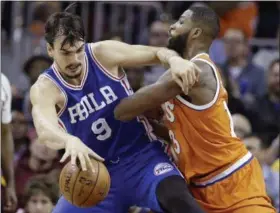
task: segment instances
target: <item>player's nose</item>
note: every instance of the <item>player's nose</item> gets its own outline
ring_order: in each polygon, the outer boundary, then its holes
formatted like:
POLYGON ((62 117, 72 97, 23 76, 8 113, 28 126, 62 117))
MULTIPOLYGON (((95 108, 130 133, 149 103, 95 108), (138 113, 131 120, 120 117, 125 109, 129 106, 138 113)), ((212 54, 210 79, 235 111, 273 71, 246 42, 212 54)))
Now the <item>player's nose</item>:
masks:
POLYGON ((170 27, 168 32, 171 37, 172 33, 175 29, 175 24, 172 24, 170 27))

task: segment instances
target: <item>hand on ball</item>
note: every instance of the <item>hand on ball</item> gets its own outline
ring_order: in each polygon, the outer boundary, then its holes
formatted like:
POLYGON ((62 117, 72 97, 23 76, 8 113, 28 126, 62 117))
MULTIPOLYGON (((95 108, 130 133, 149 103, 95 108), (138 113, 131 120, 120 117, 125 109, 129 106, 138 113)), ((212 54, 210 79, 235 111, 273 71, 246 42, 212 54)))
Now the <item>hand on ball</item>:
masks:
POLYGON ((89 168, 95 173, 94 168, 90 159, 90 157, 92 157, 97 160, 100 161, 104 161, 104 159, 84 144, 79 138, 72 136, 70 136, 66 142, 65 147, 65 152, 60 161, 60 162, 64 162, 70 155, 71 157, 71 163, 72 165, 76 165, 76 161, 78 157, 80 164, 83 171, 86 171, 88 167, 89 168))

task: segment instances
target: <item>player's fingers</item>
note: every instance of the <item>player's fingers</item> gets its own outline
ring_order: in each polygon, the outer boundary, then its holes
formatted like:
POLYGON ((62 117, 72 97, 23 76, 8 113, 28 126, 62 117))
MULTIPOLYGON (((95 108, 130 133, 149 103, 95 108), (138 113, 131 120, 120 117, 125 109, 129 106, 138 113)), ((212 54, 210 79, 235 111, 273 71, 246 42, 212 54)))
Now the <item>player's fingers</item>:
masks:
POLYGON ((193 82, 195 79, 193 76, 193 70, 189 70, 188 75, 188 81, 190 88, 193 84, 193 82))
POLYGON ((190 86, 192 86, 197 82, 197 78, 195 70, 195 67, 191 73, 190 73, 192 77, 192 85, 190 86))
POLYGON ((178 78, 179 77, 174 77, 173 80, 177 83, 178 87, 179 85, 182 90, 184 89, 184 88, 182 79, 178 78))
POLYGON ((200 68, 194 63, 193 63, 195 70, 196 77, 196 81, 198 81, 200 73, 202 72, 200 68))
POLYGON ((90 149, 89 150, 89 155, 99 161, 102 161, 103 163, 104 159, 105 158, 103 158, 90 149))
POLYGON ((186 95, 187 94, 189 86, 188 71, 184 72, 183 76, 182 74, 183 86, 183 91, 186 95))
POLYGON ((69 150, 66 150, 60 161, 60 163, 62 163, 68 158, 70 154, 69 150))
POLYGON ((78 158, 82 169, 82 171, 86 171, 87 170, 85 158, 83 153, 79 152, 78 154, 78 158))
POLYGON ((76 150, 72 150, 71 155, 71 162, 72 166, 76 165, 76 163, 77 155, 76 150))
POLYGON ((85 155, 86 161, 89 167, 92 171, 94 173, 97 171, 95 170, 93 165, 91 161, 89 156, 87 155, 85 155))

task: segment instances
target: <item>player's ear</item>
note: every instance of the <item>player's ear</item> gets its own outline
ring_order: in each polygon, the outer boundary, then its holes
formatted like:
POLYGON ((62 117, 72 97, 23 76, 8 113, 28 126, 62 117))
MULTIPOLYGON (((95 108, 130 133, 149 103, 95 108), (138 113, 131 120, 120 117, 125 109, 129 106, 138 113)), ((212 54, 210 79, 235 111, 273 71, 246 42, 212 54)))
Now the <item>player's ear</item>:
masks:
POLYGON ((190 37, 194 39, 194 38, 198 38, 202 33, 202 29, 200 28, 193 28, 190 33, 190 37))
POLYGON ((53 48, 48 42, 47 45, 47 50, 48 54, 52 59, 53 57, 53 48))

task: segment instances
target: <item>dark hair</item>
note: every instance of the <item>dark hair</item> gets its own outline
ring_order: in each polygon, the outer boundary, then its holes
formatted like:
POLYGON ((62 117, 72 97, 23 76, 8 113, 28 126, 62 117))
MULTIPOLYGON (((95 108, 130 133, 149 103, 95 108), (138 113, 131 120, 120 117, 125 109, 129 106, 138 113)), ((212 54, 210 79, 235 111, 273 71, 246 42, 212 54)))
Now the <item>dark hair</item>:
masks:
POLYGON ((45 55, 36 55, 31 57, 24 63, 23 67, 23 71, 27 74, 29 74, 30 70, 30 68, 34 62, 41 61, 43 61, 49 63, 51 65, 53 61, 51 58, 45 55))
POLYGON ((207 34, 213 39, 217 37, 219 33, 220 29, 219 17, 218 16, 215 12, 214 10, 207 6, 193 6, 189 8, 193 13, 191 17, 192 20, 195 25, 202 27, 205 32, 203 33, 207 34))
POLYGON ((37 193, 42 193, 46 195, 51 201, 54 205, 56 204, 59 198, 59 187, 57 183, 52 181, 48 180, 48 175, 37 175, 39 176, 35 176, 30 179, 27 184, 24 193, 24 202, 27 203, 29 199, 33 196, 39 194, 37 193))
POLYGON ((53 47, 53 44, 55 40, 58 36, 67 36, 64 40, 61 45, 61 49, 66 43, 70 43, 70 45, 74 45, 75 40, 76 41, 84 41, 85 39, 85 32, 83 23, 80 17, 74 14, 67 12, 59 12, 51 15, 47 21, 47 22, 45 26, 45 38, 48 43, 53 47))

